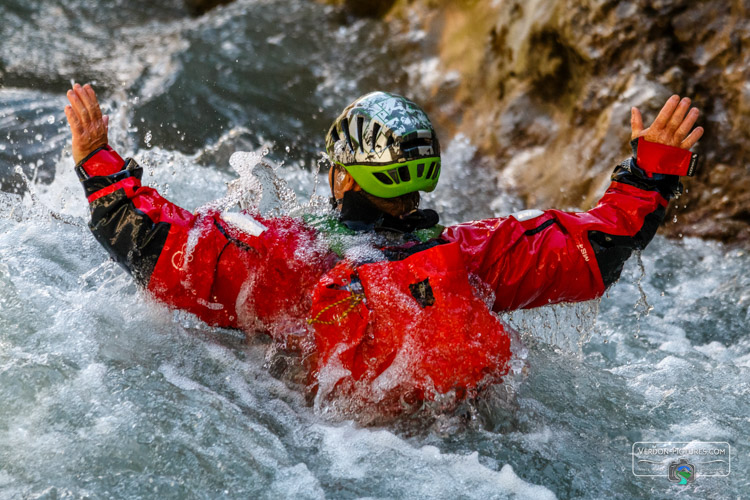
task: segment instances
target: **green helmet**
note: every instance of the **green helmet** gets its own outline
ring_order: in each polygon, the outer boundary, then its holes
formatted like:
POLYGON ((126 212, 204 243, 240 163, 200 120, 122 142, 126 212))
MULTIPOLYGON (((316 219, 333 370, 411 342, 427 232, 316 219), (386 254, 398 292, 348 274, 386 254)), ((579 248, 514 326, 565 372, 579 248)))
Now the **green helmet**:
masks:
POLYGON ((332 162, 344 167, 365 192, 381 198, 392 198, 416 191, 433 191, 437 183, 441 168, 439 143, 433 127, 425 112, 415 103, 399 95, 382 92, 373 92, 357 99, 347 107, 331 126, 326 138, 326 150, 332 162))

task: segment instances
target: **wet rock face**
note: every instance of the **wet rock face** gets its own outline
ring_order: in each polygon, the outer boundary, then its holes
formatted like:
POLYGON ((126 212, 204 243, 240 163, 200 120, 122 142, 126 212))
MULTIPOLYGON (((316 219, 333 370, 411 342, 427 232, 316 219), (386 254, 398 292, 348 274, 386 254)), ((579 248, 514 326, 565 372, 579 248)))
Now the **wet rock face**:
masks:
POLYGON ((228 4, 234 1, 232 0, 184 0, 184 3, 188 10, 194 15, 201 15, 214 8, 218 6, 228 4))
POLYGON ((351 13, 356 16, 365 17, 380 17, 386 14, 393 6, 396 2, 396 0, 326 0, 324 3, 336 5, 342 5, 351 13))
POLYGON ((696 150, 705 158, 695 178, 685 179, 686 193, 672 205, 662 234, 699 236, 750 243, 750 79, 750 0, 689 2, 684 0, 650 0, 581 2, 574 0, 530 0, 479 1, 415 0, 380 3, 382 13, 389 8, 386 18, 400 32, 420 30, 426 33, 406 57, 437 58, 437 76, 410 75, 410 81, 422 86, 421 95, 415 96, 445 131, 465 133, 503 173, 502 180, 518 191, 532 207, 589 208, 602 194, 613 166, 628 153, 630 106, 639 106, 648 124, 672 93, 691 97, 702 112, 700 123, 707 131, 696 150))

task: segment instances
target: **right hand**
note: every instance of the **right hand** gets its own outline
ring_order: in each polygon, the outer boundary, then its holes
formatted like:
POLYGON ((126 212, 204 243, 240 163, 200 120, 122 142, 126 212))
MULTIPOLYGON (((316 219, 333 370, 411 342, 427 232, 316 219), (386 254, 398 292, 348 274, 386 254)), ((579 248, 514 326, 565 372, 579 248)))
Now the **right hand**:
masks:
POLYGON ((108 144, 108 116, 103 115, 93 88, 88 84, 83 86, 76 84, 66 93, 71 105, 65 106, 65 112, 72 134, 72 149, 74 161, 77 164, 95 150, 108 144))
POLYGON ((687 149, 691 148, 702 136, 705 130, 701 127, 697 127, 691 131, 700 114, 697 108, 690 109, 691 101, 688 97, 682 99, 677 95, 673 95, 667 101, 650 127, 644 129, 642 115, 636 106, 631 109, 631 140, 641 137, 650 142, 687 149))

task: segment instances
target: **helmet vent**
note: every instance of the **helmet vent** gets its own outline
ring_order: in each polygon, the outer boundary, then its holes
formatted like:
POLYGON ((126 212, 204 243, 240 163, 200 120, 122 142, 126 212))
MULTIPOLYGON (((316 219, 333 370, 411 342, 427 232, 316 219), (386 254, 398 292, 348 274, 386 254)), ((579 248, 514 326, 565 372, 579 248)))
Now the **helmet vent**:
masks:
POLYGON ((436 162, 432 161, 434 162, 431 162, 430 166, 426 175, 426 178, 431 178, 433 173, 435 169, 436 162))
POLYGON ((433 176, 433 179, 437 179, 440 174, 441 166, 439 162, 437 165, 437 167, 433 176))
POLYGON ((408 182, 411 180, 410 173, 408 168, 405 164, 404 166, 399 167, 398 172, 400 178, 402 182, 408 182))
POLYGON ((417 165, 417 177, 420 178, 421 178, 424 172, 425 164, 423 163, 421 163, 417 165))
POLYGON ((432 145, 432 140, 429 138, 415 138, 404 141, 402 141, 401 145, 402 149, 407 150, 413 149, 415 148, 428 146, 428 147, 432 145))
POLYGON ((365 117, 360 116, 358 117, 357 118, 357 129, 358 145, 361 152, 364 152, 363 132, 364 118, 365 117))
POLYGON ((388 171, 388 174, 391 178, 396 184, 399 184, 400 182, 398 174, 397 169, 393 169, 388 171))
POLYGON ((408 158, 417 159, 432 154, 433 142, 431 138, 425 138, 415 137, 415 134, 409 134, 408 137, 400 142, 400 146, 401 152, 404 158, 408 158))
POLYGON ((349 129, 349 120, 345 118, 341 121, 341 125, 342 131, 344 134, 348 145, 351 150, 354 151, 354 146, 353 146, 351 137, 349 129))
POLYGON ((379 181, 383 183, 383 184, 390 185, 394 184, 393 180, 385 174, 380 172, 378 172, 373 174, 379 181))
POLYGON ((374 150, 376 149, 377 139, 379 135, 381 128, 381 127, 380 123, 375 122, 373 126, 372 139, 372 149, 374 150))
POLYGON ((339 141, 340 139, 340 137, 337 131, 335 126, 331 128, 330 134, 333 142, 335 143, 339 141))

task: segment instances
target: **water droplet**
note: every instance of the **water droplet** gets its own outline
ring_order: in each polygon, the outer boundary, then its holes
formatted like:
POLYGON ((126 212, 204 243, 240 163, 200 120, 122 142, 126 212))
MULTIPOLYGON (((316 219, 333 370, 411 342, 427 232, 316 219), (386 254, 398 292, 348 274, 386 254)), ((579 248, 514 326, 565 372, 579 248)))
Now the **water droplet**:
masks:
POLYGON ((47 121, 49 124, 53 124, 55 120, 55 119, 54 115, 49 115, 47 119, 47 121))
POLYGON ((673 223, 677 223, 677 217, 676 214, 673 218, 673 223))
POLYGON ((151 147, 152 134, 150 130, 146 132, 145 138, 145 142, 147 147, 151 147))
POLYGON ((268 148, 264 148, 262 151, 262 155, 264 156, 268 155, 270 151, 269 150, 268 148))
POLYGON ((289 153, 291 148, 288 146, 286 146, 285 149, 286 152, 289 153))

